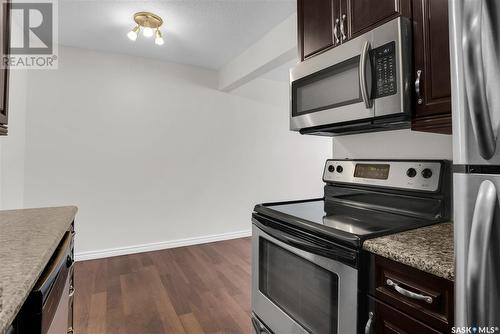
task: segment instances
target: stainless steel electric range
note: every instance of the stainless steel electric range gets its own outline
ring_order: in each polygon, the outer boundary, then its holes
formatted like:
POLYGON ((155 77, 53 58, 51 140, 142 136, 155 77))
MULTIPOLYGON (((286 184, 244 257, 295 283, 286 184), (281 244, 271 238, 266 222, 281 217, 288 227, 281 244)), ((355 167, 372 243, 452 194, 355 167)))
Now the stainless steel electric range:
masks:
POLYGON ((346 334, 364 332, 366 318, 364 314, 364 282, 368 272, 363 259, 367 256, 362 250, 363 240, 450 220, 450 170, 448 161, 427 161, 327 160, 324 172, 324 198, 289 202, 260 204, 256 206, 252 215, 253 228, 252 245, 253 249, 252 276, 252 321, 254 333, 292 334, 297 333, 332 334, 346 334))

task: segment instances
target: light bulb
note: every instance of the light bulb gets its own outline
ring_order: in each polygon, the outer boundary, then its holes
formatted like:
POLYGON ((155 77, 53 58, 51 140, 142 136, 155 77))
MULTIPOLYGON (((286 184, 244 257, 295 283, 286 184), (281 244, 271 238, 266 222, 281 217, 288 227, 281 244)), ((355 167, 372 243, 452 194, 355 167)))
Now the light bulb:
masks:
POLYGON ((137 39, 139 28, 138 24, 137 26, 132 29, 127 35, 127 36, 130 40, 135 41, 137 39))
POLYGON ((152 37, 154 33, 152 28, 148 27, 145 27, 143 30, 143 36, 146 37, 152 37))
POLYGON ((163 41, 162 35, 159 29, 156 30, 155 44, 159 45, 163 45, 164 43, 164 39, 163 41))
POLYGON ((155 44, 159 45, 163 45, 164 43, 164 39, 161 37, 155 39, 155 44))

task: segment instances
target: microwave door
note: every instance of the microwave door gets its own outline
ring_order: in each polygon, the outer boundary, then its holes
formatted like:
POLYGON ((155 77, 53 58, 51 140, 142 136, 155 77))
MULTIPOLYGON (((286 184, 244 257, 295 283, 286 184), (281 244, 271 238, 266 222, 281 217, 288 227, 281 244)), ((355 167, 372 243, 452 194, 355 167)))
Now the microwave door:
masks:
POLYGON ((371 34, 367 34, 299 64, 290 71, 291 85, 291 113, 290 124, 291 130, 295 130, 331 124, 365 120, 370 121, 374 116, 374 110, 370 95, 371 91, 371 77, 369 49, 371 34))
POLYGON ((291 130, 301 130, 309 128, 325 128, 331 125, 346 128, 346 126, 376 123, 380 126, 387 119, 404 122, 411 118, 411 25, 408 19, 397 18, 341 45, 297 64, 290 72, 290 124, 291 130))

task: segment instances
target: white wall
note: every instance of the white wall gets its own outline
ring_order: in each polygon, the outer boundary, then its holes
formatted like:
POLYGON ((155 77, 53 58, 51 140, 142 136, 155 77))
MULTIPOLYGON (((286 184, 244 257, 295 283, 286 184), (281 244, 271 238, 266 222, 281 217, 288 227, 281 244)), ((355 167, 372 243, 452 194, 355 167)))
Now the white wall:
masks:
POLYGON ((76 249, 78 253, 249 230, 252 206, 260 202, 305 198, 322 195, 321 175, 325 159, 331 155, 331 139, 298 135, 288 130, 288 91, 285 85, 278 89, 261 91, 270 85, 250 84, 231 94, 217 91, 217 73, 202 69, 119 55, 61 47, 59 69, 54 71, 31 71, 28 80, 28 112, 26 118, 26 141, 24 203, 26 207, 72 204, 78 206, 76 249))
POLYGON ((409 130, 398 130, 373 133, 360 134, 338 137, 334 137, 333 142, 333 157, 337 159, 351 158, 404 159, 445 159, 452 160, 452 136, 411 131, 409 130))

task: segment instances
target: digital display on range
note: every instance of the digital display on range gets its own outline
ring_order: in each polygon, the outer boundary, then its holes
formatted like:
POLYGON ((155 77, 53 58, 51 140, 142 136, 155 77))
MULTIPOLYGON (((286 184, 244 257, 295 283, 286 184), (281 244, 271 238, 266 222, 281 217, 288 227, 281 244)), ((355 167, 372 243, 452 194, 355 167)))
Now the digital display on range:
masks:
POLYGON ((383 180, 389 179, 388 178, 390 166, 389 164, 365 164, 359 163, 355 165, 354 177, 383 180))

